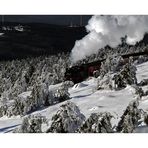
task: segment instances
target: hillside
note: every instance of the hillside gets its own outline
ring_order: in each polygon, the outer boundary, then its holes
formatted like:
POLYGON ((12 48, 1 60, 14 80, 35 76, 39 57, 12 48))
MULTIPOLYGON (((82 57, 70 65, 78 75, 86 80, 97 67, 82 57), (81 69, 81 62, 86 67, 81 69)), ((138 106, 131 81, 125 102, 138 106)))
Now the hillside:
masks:
MULTIPOLYGON (((111 121, 113 125, 116 125, 120 118, 130 101, 134 100, 135 95, 133 87, 129 86, 128 86, 124 89, 116 91, 114 90, 106 90, 108 89, 100 90, 96 90, 97 83, 97 79, 95 78, 90 78, 90 79, 81 83, 77 84, 70 88, 69 87, 69 91, 71 99, 70 101, 74 102, 80 109, 80 110, 87 118, 91 113, 98 112, 102 112, 107 111, 111 113, 115 117, 111 121)), ((15 116, 10 118, 4 117, 0 118, 0 132, 4 133, 11 132, 12 132, 14 128, 18 127, 21 123, 23 119, 19 116, 15 117, 15 116)), ((66 102, 62 102, 40 110, 34 112, 31 114, 36 114, 40 113, 42 115, 47 117, 49 124, 48 126, 43 126, 43 131, 46 131, 49 126, 50 125, 52 116, 56 113, 60 106, 66 102)), ((148 78, 148 62, 139 65, 137 65, 137 71, 136 75, 139 82, 144 79, 148 78)), ((140 100, 140 103, 139 108, 143 109, 144 111, 148 111, 148 100, 147 95, 140 100)), ((136 132, 147 132, 148 128, 144 125, 139 125, 141 126, 134 131, 136 132)), ((58 88, 61 84, 61 83, 54 85, 52 85, 48 88, 54 88, 54 89, 58 88)), ((143 90, 147 90, 147 86, 145 86, 141 88, 145 89, 143 90)), ((21 94, 25 97, 26 95, 25 93, 21 94)))

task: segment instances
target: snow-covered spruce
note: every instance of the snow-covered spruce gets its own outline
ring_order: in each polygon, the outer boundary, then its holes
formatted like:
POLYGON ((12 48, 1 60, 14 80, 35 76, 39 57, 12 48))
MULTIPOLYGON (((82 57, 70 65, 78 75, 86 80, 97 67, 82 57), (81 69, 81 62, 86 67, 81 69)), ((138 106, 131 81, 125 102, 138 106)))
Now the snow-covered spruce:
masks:
POLYGON ((33 86, 33 88, 31 93, 31 97, 32 103, 31 101, 32 106, 32 110, 34 110, 39 107, 41 107, 45 105, 46 105, 46 101, 48 98, 48 86, 44 83, 43 82, 40 86, 38 83, 35 83, 33 86))
POLYGON ((22 101, 19 99, 15 98, 13 103, 9 106, 6 112, 6 116, 11 117, 11 116, 24 115, 26 114, 25 109, 26 104, 22 101))
POLYGON ((6 105, 1 105, 0 108, 0 117, 1 117, 7 114, 7 112, 8 106, 6 105))
POLYGON ((126 87, 127 85, 128 83, 128 85, 137 84, 136 71, 136 67, 131 63, 126 63, 128 64, 124 65, 122 69, 116 74, 115 74, 113 79, 115 83, 115 89, 121 89, 126 87))
POLYGON ((133 63, 133 59, 131 56, 128 60, 126 64, 122 57, 119 56, 118 58, 118 56, 114 58, 112 57, 108 57, 105 62, 101 64, 100 75, 98 78, 98 85, 97 89, 114 89, 116 90, 125 88, 128 85, 137 84, 136 72, 136 68, 134 64, 133 63))
POLYGON ((132 133, 134 129, 138 126, 138 120, 140 120, 142 115, 142 113, 140 109, 138 109, 139 102, 136 100, 137 101, 133 101, 129 104, 121 117, 121 119, 118 124, 116 128, 117 133, 118 132, 125 133, 132 133))
POLYGON ((45 101, 45 106, 48 106, 56 104, 67 100, 71 99, 70 96, 69 91, 68 93, 68 88, 74 85, 73 82, 69 81, 66 81, 62 83, 60 87, 59 87, 55 90, 51 87, 48 92, 48 93, 47 97, 45 101))
POLYGON ((139 96, 140 98, 145 95, 145 94, 142 88, 137 86, 133 87, 135 88, 135 94, 139 96))
POLYGON ((122 57, 120 56, 108 56, 106 60, 104 60, 106 61, 101 63, 100 75, 103 76, 104 76, 108 73, 112 72, 113 73, 117 72, 123 67, 124 63, 124 61, 122 57))
POLYGON ((137 64, 141 64, 147 61, 148 59, 148 57, 146 56, 140 55, 136 61, 134 62, 137 64))
POLYGON ((17 133, 42 133, 42 124, 47 124, 47 120, 46 117, 39 115, 30 115, 26 117, 25 116, 22 122, 22 125, 18 128, 17 128, 12 132, 17 133))
POLYGON ((106 112, 102 113, 92 113, 90 116, 80 128, 79 131, 81 133, 112 133, 113 131, 111 123, 111 118, 113 117, 110 113, 106 112))
POLYGON ((70 99, 70 95, 68 91, 69 86, 70 84, 63 82, 60 88, 58 88, 54 95, 56 97, 53 99, 57 100, 57 103, 65 101, 70 99))
POLYGON ((31 94, 31 92, 25 92, 23 93, 17 96, 19 97, 15 98, 13 99, 15 100, 8 101, 2 104, 1 103, 0 112, 0 117, 1 115, 3 116, 5 115, 9 117, 14 116, 20 115, 23 116, 32 111, 37 108, 36 107, 35 101, 31 94))
POLYGON ((73 87, 74 85, 75 84, 71 81, 66 81, 62 83, 64 84, 63 85, 68 89, 69 87, 73 87))
POLYGON ((144 96, 147 96, 148 94, 148 90, 144 91, 141 86, 140 88, 138 85, 134 85, 132 86, 135 90, 135 95, 139 96, 139 100, 140 99, 144 96))
POLYGON ((60 108, 57 112, 52 118, 52 122, 50 127, 47 131, 48 134, 50 132, 55 133, 73 133, 77 132, 78 129, 84 121, 85 120, 85 116, 81 113, 78 107, 73 103, 68 101, 68 102, 60 106, 60 108))
POLYGON ((98 79, 97 84, 97 90, 104 89, 113 89, 114 87, 114 86, 111 74, 108 73, 108 75, 107 73, 104 77, 100 76, 96 79, 98 79))

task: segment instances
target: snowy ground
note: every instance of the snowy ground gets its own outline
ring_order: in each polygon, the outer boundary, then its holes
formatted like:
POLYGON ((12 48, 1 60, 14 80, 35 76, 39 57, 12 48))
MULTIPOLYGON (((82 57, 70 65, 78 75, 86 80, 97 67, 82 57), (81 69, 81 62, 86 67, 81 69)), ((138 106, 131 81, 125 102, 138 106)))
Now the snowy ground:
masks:
MULTIPOLYGON (((91 78, 90 80, 80 83, 69 89, 69 92, 72 99, 70 101, 74 102, 77 106, 78 105, 82 113, 87 117, 92 113, 95 112, 102 112, 106 111, 111 112, 112 115, 114 115, 115 119, 112 119, 113 126, 114 125, 119 121, 120 117, 123 113, 130 101, 134 100, 134 89, 130 86, 128 86, 124 89, 119 91, 103 90, 96 91, 96 87, 97 81, 95 78, 91 78)), ((22 121, 22 117, 14 117, 10 118, 4 117, 0 119, 0 132, 3 133, 12 132, 12 130, 20 125, 22 121)), ((61 104, 66 103, 64 102, 61 103, 57 104, 41 110, 39 110, 33 113, 34 114, 35 114, 39 113, 48 118, 50 124, 51 118, 56 112, 61 104)), ((137 78, 139 82, 143 79, 144 79, 148 78, 148 62, 142 64, 137 66, 137 78)), ((140 108, 145 109, 143 110, 148 111, 148 97, 143 97, 141 101, 140 102, 140 108)), ((141 127, 137 129, 136 128, 136 132, 148 132, 148 128, 146 127, 141 127)), ((142 89, 146 90, 148 89, 148 85, 142 89)), ((47 128, 46 126, 42 128, 45 130, 47 128)), ((52 87, 56 88, 56 86, 49 86, 52 87)), ((59 86, 60 84, 56 85, 59 86)))

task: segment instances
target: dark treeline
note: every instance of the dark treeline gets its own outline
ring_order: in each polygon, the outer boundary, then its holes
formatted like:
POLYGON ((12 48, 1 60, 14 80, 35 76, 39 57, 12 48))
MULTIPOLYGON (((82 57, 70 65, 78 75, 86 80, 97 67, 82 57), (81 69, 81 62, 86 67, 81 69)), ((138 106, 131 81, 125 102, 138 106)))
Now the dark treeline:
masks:
POLYGON ((0 29, 0 33, 4 33, 0 38, 0 60, 5 60, 20 59, 31 56, 38 56, 47 54, 48 55, 54 55, 58 53, 64 52, 65 53, 70 52, 75 43, 75 41, 80 39, 87 34, 86 33, 85 27, 78 27, 80 26, 74 27, 64 26, 54 25, 35 23, 21 24, 23 27, 23 31, 19 31, 14 29, 14 27, 20 25, 17 23, 6 23, 6 21, 2 28, 1 26, 0 29))

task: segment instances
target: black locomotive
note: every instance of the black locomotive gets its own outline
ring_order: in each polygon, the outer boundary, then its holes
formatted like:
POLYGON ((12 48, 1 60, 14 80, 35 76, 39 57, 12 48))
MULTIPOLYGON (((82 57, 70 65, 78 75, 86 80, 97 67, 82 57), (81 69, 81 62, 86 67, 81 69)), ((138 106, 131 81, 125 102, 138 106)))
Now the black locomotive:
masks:
MULTIPOLYGON (((102 62, 106 60, 104 59, 102 60, 101 60, 85 64, 80 65, 78 66, 74 66, 66 69, 65 76, 65 80, 69 80, 74 82, 75 84, 83 81, 90 76, 93 76, 94 71, 99 70, 101 65, 101 61, 102 62)), ((132 57, 135 59, 139 57, 140 55, 144 55, 146 56, 148 55, 148 51, 143 51, 145 52, 133 53, 122 55, 121 55, 123 58, 125 62, 127 62, 129 58, 129 57, 133 56, 132 57)))

